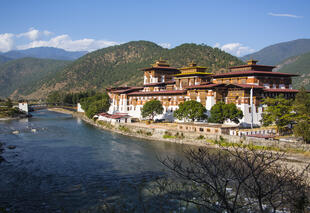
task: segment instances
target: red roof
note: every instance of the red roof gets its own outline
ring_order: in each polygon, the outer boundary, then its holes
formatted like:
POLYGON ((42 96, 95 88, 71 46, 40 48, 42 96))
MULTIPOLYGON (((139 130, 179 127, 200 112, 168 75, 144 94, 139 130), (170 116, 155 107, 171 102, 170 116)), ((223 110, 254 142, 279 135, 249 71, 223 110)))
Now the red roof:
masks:
POLYGON ((143 92, 134 92, 127 94, 131 96, 136 95, 157 95, 172 94, 185 94, 186 92, 186 90, 165 90, 161 91, 157 91, 143 92))
POLYGON ((147 87, 150 86, 157 86, 171 84, 175 84, 175 81, 168 81, 167 82, 163 82, 153 83, 145 84, 143 85, 147 87))
POLYGON ((298 93, 299 91, 300 90, 292 89, 282 89, 273 88, 269 89, 264 89, 265 92, 279 92, 282 93, 280 92, 293 93, 298 93))
POLYGON ((228 86, 230 85, 239 87, 244 88, 254 88, 261 89, 265 88, 262 86, 251 84, 228 84, 222 83, 218 84, 214 84, 210 83, 212 84, 196 85, 190 86, 185 88, 189 89, 193 89, 198 88, 196 89, 205 88, 210 88, 220 86, 228 86))
POLYGON ((174 71, 179 71, 179 69, 174 67, 149 67, 145 68, 140 69, 143 71, 155 70, 159 70, 174 71))
POLYGON ((203 88, 209 88, 220 85, 222 84, 215 84, 209 83, 211 84, 203 84, 197 85, 187 86, 186 89, 193 89, 198 88, 196 89, 203 88))
POLYGON ((101 116, 113 119, 118 119, 124 117, 128 117, 128 114, 124 113, 110 114, 103 112, 104 113, 100 113, 99 116, 101 116))
POLYGON ((246 75, 268 75, 285 76, 289 77, 292 76, 298 76, 300 75, 285 73, 276 72, 264 71, 253 71, 250 70, 246 71, 238 71, 226 73, 213 75, 214 78, 229 76, 233 76, 246 75))
POLYGON ((130 87, 124 88, 120 87, 122 88, 117 89, 119 88, 114 88, 107 90, 110 91, 111 93, 115 93, 118 94, 132 92, 137 90, 141 90, 144 88, 142 87, 130 87))
POLYGON ((239 68, 248 67, 254 67, 263 68, 263 67, 267 68, 271 68, 272 69, 276 67, 277 66, 262 65, 253 64, 251 65, 245 64, 247 65, 233 66, 228 68, 231 69, 239 68))

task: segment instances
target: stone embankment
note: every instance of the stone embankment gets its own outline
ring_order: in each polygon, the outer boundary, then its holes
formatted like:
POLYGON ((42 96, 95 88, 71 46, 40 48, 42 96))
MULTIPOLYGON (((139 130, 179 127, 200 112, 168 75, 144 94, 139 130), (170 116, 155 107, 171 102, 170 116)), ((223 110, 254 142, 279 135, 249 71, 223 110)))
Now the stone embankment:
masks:
POLYGON ((68 114, 72 114, 72 116, 80 118, 86 122, 99 128, 118 133, 127 136, 156 141, 165 141, 169 142, 189 145, 215 147, 216 148, 221 146, 226 147, 232 146, 235 144, 244 148, 251 147, 257 149, 261 149, 273 151, 283 151, 287 153, 287 159, 291 159, 293 161, 305 162, 310 162, 310 145, 299 142, 289 142, 274 140, 267 140, 262 138, 244 137, 228 135, 223 135, 200 134, 196 132, 181 131, 176 128, 176 125, 171 124, 159 123, 148 124, 142 123, 125 123, 123 124, 117 123, 113 125, 111 123, 100 121, 95 121, 86 117, 84 114, 62 109, 50 109, 50 110, 68 114))

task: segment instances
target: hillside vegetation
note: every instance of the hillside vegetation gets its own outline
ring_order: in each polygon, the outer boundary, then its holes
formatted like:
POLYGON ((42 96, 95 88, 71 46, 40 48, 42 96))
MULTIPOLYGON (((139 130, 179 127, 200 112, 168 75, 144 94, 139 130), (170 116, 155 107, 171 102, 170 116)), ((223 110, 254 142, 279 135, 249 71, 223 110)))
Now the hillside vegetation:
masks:
POLYGON ((305 53, 310 52, 310 39, 297 39, 299 40, 294 40, 292 41, 279 43, 269 46, 266 47, 259 51, 245 56, 240 59, 244 60, 244 61, 252 58, 258 60, 259 60, 258 64, 273 65, 277 65, 284 61, 284 60, 294 56, 297 56, 305 53))
POLYGON ((213 48, 205 45, 189 44, 184 44, 172 49, 163 48, 154 43, 146 41, 135 41, 98 50, 88 54, 80 58, 67 67, 62 71, 49 76, 49 79, 41 83, 40 88, 37 88, 35 93, 31 94, 30 97, 37 97, 42 96, 48 92, 62 89, 63 91, 72 92, 91 90, 100 90, 106 87, 124 85, 141 85, 143 77, 143 72, 139 70, 144 67, 148 67, 161 57, 168 60, 171 66, 179 67, 187 65, 193 60, 199 65, 209 67, 209 71, 215 73, 226 72, 228 66, 244 64, 241 60, 217 48, 213 48))
POLYGON ((281 63, 281 67, 279 71, 282 72, 289 73, 298 74, 301 76, 294 78, 293 83, 293 87, 295 88, 299 88, 302 86, 309 90, 310 90, 310 52, 308 52, 308 53, 290 58, 281 63))
POLYGON ((6 97, 10 96, 16 97, 23 96, 32 92, 40 85, 41 80, 49 75, 61 70, 71 62, 65 61, 47 59, 25 58, 21 58, 23 59, 12 60, 0 65, 0 97, 6 97))

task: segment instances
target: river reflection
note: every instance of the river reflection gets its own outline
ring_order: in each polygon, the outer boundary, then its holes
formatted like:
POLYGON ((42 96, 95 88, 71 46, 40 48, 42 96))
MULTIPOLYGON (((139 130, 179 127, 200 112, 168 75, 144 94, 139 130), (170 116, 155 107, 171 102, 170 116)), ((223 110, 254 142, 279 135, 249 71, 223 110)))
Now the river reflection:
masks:
POLYGON ((5 143, 5 147, 12 145, 16 146, 15 150, 6 148, 2 155, 7 161, 0 163, 0 209, 10 212, 61 212, 96 211, 95 207, 101 205, 105 202, 115 202, 121 197, 129 200, 135 198, 136 188, 141 182, 151 181, 158 176, 164 175, 164 167, 157 161, 158 156, 162 157, 167 156, 182 157, 183 145, 162 142, 146 141, 127 137, 101 130, 69 115, 46 111, 36 111, 32 118, 12 121, 0 121, 0 142, 5 143))

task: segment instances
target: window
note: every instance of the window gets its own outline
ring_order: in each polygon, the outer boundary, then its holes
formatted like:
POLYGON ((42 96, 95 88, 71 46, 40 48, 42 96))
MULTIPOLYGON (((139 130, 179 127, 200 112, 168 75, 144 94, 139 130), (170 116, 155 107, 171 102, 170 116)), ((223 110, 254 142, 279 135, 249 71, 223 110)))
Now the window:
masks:
POLYGON ((205 130, 203 128, 199 128, 199 131, 202 132, 205 130))
POLYGON ((211 132, 211 131, 208 127, 207 132, 211 132))
POLYGON ((251 107, 249 107, 249 113, 253 112, 252 111, 251 107))

